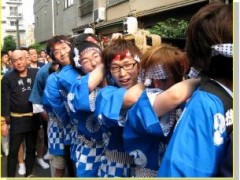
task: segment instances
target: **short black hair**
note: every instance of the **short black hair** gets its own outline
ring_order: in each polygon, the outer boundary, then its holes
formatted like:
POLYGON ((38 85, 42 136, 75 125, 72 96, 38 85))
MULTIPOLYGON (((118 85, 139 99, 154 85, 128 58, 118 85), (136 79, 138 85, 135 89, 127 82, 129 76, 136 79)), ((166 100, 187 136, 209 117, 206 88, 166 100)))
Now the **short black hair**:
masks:
POLYGON ((1 57, 3 57, 5 55, 9 55, 8 52, 4 51, 1 51, 1 57))

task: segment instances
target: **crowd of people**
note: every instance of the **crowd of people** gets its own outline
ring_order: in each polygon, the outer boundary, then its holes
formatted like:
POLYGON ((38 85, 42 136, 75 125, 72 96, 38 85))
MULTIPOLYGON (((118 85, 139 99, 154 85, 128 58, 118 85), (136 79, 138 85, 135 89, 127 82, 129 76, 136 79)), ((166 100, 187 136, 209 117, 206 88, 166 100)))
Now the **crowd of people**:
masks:
POLYGON ((11 55, 2 52, 2 94, 1 129, 3 140, 9 139, 9 151, 4 151, 7 156, 7 177, 14 177, 19 162, 19 172, 27 177, 32 177, 35 157, 39 165, 46 169, 51 167, 51 177, 201 177, 233 177, 233 159, 232 155, 233 139, 233 109, 232 105, 233 61, 232 50, 233 38, 233 28, 232 6, 218 2, 213 2, 201 8, 191 19, 186 31, 186 43, 185 52, 169 44, 162 44, 150 47, 146 52, 142 52, 132 41, 124 39, 124 36, 113 38, 106 47, 102 48, 96 35, 88 33, 82 33, 72 41, 63 35, 56 35, 49 40, 46 46, 46 50, 42 50, 39 59, 35 48, 14 50, 11 55), (46 146, 48 150, 50 166, 43 159, 46 146), (10 57, 11 64, 6 60, 10 57), (25 149, 20 148, 24 143, 25 149), (26 155, 24 160, 24 151, 26 155))

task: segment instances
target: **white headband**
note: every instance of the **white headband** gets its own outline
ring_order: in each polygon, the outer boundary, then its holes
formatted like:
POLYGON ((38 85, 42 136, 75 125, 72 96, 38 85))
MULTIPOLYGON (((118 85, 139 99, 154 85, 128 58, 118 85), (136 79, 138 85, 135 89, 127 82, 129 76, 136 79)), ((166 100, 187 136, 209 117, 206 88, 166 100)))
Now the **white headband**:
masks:
POLYGON ((221 55, 227 57, 232 57, 232 44, 228 43, 230 44, 219 44, 211 46, 212 52, 211 56, 213 57, 214 56, 221 55))
POLYGON ((81 65, 79 63, 80 58, 79 57, 79 50, 76 48, 74 48, 74 53, 75 55, 73 59, 76 67, 79 68, 81 68, 81 65))
POLYGON ((189 72, 188 75, 189 78, 197 78, 200 72, 200 71, 196 69, 193 67, 191 67, 189 72))
POLYGON ((167 79, 172 77, 172 75, 160 64, 153 66, 147 69, 145 72, 144 68, 141 73, 140 71, 140 77, 142 81, 144 78, 144 85, 146 86, 150 86, 152 82, 152 79, 167 79))
POLYGON ((100 49, 96 47, 89 47, 87 48, 86 48, 80 53, 81 55, 86 52, 90 50, 95 50, 100 53, 101 53, 100 49))

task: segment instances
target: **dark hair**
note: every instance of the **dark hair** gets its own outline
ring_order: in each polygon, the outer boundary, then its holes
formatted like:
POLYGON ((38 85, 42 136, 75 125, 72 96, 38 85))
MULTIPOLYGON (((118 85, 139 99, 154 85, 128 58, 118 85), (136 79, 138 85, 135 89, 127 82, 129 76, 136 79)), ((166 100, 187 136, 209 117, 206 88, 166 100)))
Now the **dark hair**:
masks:
POLYGON ((233 37, 233 10, 232 4, 224 4, 220 2, 214 2, 208 4, 199 10, 192 18, 189 23, 188 27, 186 31, 186 51, 190 61, 190 65, 200 70, 208 70, 211 59, 211 46, 213 45, 227 43, 232 43, 233 41, 232 37, 233 37))
POLYGON ((1 57, 5 56, 3 55, 8 55, 9 56, 8 52, 4 51, 1 51, 1 57))
POLYGON ((96 35, 88 33, 83 33, 78 36, 73 40, 73 43, 75 47, 81 45, 81 44, 83 41, 87 41, 87 38, 90 37, 91 37, 98 42, 99 42, 99 40, 96 35))
POLYGON ((27 47, 21 47, 20 50, 24 50, 29 51, 29 48, 27 47))
POLYGON ((49 74, 50 74, 57 71, 56 66, 59 64, 55 61, 53 61, 50 65, 49 69, 48 70, 49 74))
POLYGON ((160 44, 162 45, 152 47, 144 53, 140 65, 141 63, 141 68, 146 70, 151 67, 161 64, 168 73, 171 74, 175 82, 176 83, 182 81, 183 77, 189 68, 189 65, 187 55, 178 48, 174 46, 168 45, 170 44, 160 44))
POLYGON ((52 60, 56 61, 56 60, 53 54, 53 46, 58 43, 62 43, 64 41, 69 42, 69 45, 71 49, 70 52, 70 59, 73 59, 74 55, 73 51, 73 47, 71 43, 70 39, 63 35, 57 35, 53 37, 48 41, 46 48, 47 53, 51 58, 52 60))
POLYGON ((104 50, 102 55, 104 64, 107 69, 109 68, 112 61, 117 54, 119 54, 121 59, 125 58, 126 54, 126 53, 128 50, 133 58, 136 54, 141 60, 141 53, 139 49, 132 41, 123 39, 115 39, 117 40, 113 40, 104 50))
MULTIPOLYGON (((81 53, 88 48, 93 48, 97 50, 99 50, 99 52, 102 52, 101 48, 95 43, 93 43, 89 41, 83 41, 77 45, 74 49, 76 48, 78 51, 78 53, 79 57, 81 53)), ((72 53, 74 54, 73 58, 70 59, 71 63, 72 66, 82 75, 84 74, 81 68, 76 67, 76 65, 74 61, 75 53, 75 52, 72 53)))
POLYGON ((45 52, 47 54, 46 50, 44 49, 43 49, 39 52, 45 52))

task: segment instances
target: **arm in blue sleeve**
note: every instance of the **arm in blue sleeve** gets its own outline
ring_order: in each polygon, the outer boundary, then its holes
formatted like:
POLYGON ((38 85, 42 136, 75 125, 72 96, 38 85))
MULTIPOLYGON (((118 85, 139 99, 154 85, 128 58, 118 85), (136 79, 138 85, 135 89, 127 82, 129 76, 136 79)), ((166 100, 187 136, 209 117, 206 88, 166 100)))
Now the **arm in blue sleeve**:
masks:
POLYGON ((96 102, 95 116, 97 117, 101 116, 103 117, 102 120, 105 121, 112 121, 112 123, 104 122, 103 123, 107 125, 113 124, 117 124, 121 114, 120 113, 122 109, 122 107, 124 96, 126 92, 126 89, 124 88, 119 88, 112 86, 107 86, 100 91, 97 97, 96 102))
POLYGON ((54 113, 55 113, 59 120, 61 120, 63 124, 66 124, 69 120, 69 114, 67 113, 64 101, 64 98, 61 92, 57 78, 55 72, 54 74, 51 74, 48 79, 47 82, 44 92, 44 98, 48 99, 44 101, 48 103, 48 104, 52 109, 54 113))
POLYGON ((60 85, 68 92, 69 92, 71 87, 75 82, 77 79, 79 75, 79 73, 70 65, 68 65, 64 67, 61 69, 62 70, 58 72, 57 77, 60 85))
POLYGON ((72 111, 74 112, 82 110, 85 111, 90 111, 89 97, 89 93, 88 82, 89 74, 84 76, 83 76, 79 79, 77 79, 71 87, 68 96, 68 103, 71 110, 72 111))
POLYGON ((42 104, 42 97, 43 93, 47 78, 49 75, 49 70, 48 72, 50 65, 51 64, 47 64, 45 65, 37 72, 33 87, 30 95, 29 100, 31 102, 34 104, 42 104))

